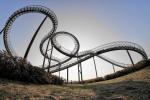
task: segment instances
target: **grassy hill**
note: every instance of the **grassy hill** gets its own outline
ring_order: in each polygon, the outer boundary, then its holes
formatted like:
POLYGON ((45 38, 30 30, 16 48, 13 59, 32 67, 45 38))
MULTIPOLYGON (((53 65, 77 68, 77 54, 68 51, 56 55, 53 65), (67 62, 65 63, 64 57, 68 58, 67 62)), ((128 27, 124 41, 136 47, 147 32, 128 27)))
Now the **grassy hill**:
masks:
POLYGON ((110 80, 100 82, 83 84, 72 84, 59 86, 57 85, 41 85, 29 84, 21 82, 13 81, 0 78, 0 100, 7 99, 16 100, 14 99, 34 100, 81 100, 93 100, 91 99, 98 100, 150 100, 150 65, 140 70, 121 77, 110 80))

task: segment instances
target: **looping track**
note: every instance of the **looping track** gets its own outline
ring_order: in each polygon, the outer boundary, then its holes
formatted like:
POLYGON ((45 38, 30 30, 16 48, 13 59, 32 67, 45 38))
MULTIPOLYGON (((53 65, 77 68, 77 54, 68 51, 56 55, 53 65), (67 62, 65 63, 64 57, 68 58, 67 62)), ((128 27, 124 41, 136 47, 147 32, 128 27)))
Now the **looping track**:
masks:
POLYGON ((50 9, 43 6, 35 5, 31 6, 27 6, 16 11, 10 16, 5 25, 4 29, 4 33, 3 37, 4 41, 4 44, 7 51, 12 57, 15 56, 16 56, 16 54, 11 46, 11 44, 10 44, 8 35, 9 35, 11 28, 12 25, 15 20, 20 16, 24 14, 31 13, 40 13, 45 15, 46 16, 52 21, 53 27, 49 33, 48 35, 49 35, 55 32, 58 24, 57 19, 57 18, 54 12, 50 10, 50 9))
MULTIPOLYGON (((80 46, 79 42, 75 36, 67 32, 62 31, 60 32, 55 32, 57 28, 58 23, 57 18, 53 11, 52 11, 48 8, 41 6, 28 6, 18 10, 11 15, 7 21, 4 28, 4 34, 3 36, 4 40, 4 44, 7 51, 12 57, 16 56, 16 55, 11 46, 8 38, 9 32, 13 23, 15 20, 15 19, 24 14, 29 13, 39 13, 43 14, 49 18, 52 22, 53 26, 50 32, 41 40, 40 47, 39 46, 41 54, 45 57, 43 58, 45 58, 49 60, 55 61, 56 63, 51 62, 51 65, 49 65, 43 69, 49 69, 50 67, 50 72, 53 73, 62 70, 66 69, 82 62, 85 61, 90 58, 96 56, 99 58, 104 60, 114 65, 124 68, 128 67, 129 65, 118 62, 106 57, 101 55, 101 54, 112 51, 119 50, 129 50, 134 51, 138 53, 142 56, 144 60, 148 59, 147 55, 144 49, 139 45, 131 42, 121 41, 114 42, 102 45, 102 46, 97 47, 90 50, 79 52, 80 46), (74 42, 75 46, 73 50, 71 51, 65 48, 58 43, 56 39, 56 38, 61 35, 61 36, 65 35, 72 39, 74 42), (50 45, 51 42, 51 46, 52 47, 53 47, 61 53, 65 55, 66 55, 66 57, 62 59, 60 59, 51 55, 49 56, 47 52, 48 52, 48 48, 50 45), (44 50, 44 46, 43 46, 46 41, 47 39, 48 41, 46 51, 44 50)), ((52 51, 52 49, 51 47, 51 51, 52 51)), ((25 57, 24 59, 26 59, 25 57)))
MULTIPOLYGON (((100 46, 90 50, 86 51, 78 52, 78 56, 74 58, 80 58, 79 60, 75 59, 72 59, 71 61, 71 56, 69 60, 69 57, 63 58, 62 60, 58 60, 59 63, 57 64, 51 65, 51 73, 57 72, 58 71, 63 70, 67 68, 71 67, 77 64, 87 60, 88 59, 94 56, 98 56, 97 57, 106 61, 112 64, 120 67, 125 68, 131 65, 128 64, 120 63, 116 61, 106 57, 102 55, 101 54, 112 51, 119 50, 129 50, 134 51, 138 53, 142 56, 144 60, 148 59, 146 54, 143 48, 137 44, 129 42, 123 41, 117 41, 119 42, 114 42, 100 46), (59 66, 61 63, 61 67, 59 66), (66 60, 67 58, 67 62, 66 60)), ((43 52, 42 49, 41 50, 40 48, 41 52, 43 52)), ((45 69, 48 68, 47 66, 45 69)), ((43 44, 42 42, 41 46, 43 44)))

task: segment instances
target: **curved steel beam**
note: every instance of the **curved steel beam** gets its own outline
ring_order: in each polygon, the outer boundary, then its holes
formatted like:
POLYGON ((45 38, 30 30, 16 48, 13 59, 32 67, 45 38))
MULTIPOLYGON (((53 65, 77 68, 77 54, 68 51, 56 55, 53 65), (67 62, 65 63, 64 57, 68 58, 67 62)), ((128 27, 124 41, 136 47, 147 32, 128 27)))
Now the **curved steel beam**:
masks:
MULTIPOLYGON (((63 59, 59 61, 61 65, 61 67, 58 67, 59 64, 51 65, 51 70, 50 72, 52 73, 62 70, 66 69, 73 66, 86 60, 91 58, 92 57, 96 56, 110 63, 120 67, 125 68, 131 65, 127 64, 120 63, 111 59, 101 55, 101 54, 112 51, 119 50, 129 50, 134 51, 140 54, 143 58, 144 59, 148 59, 147 55, 143 48, 139 45, 131 42, 123 41, 116 41, 118 42, 114 42, 102 45, 90 50, 79 52, 78 51, 78 55, 74 53, 74 55, 70 55, 63 53, 67 51, 70 51, 65 49, 64 52, 62 48, 65 48, 61 46, 58 42, 56 43, 52 43, 53 46, 60 52, 67 56, 68 56, 70 57, 63 58, 63 59), (73 58, 78 58, 76 57, 80 57, 80 60, 76 61, 78 60, 70 60, 73 58)), ((53 36, 48 36, 44 38, 42 42, 41 40, 40 49, 42 56, 43 54, 43 45, 45 41, 49 38, 54 42, 57 42, 52 40, 55 40, 53 36)), ((55 37, 60 34, 54 33, 55 37)), ((49 68, 47 67, 45 68, 43 69, 45 69, 49 68)), ((72 36, 73 38, 76 36, 72 36)), ((48 57, 45 58, 49 59, 48 57)), ((57 33, 61 33, 61 32, 59 32, 57 33)), ((68 34, 67 31, 66 34, 68 34)), ((75 45, 80 45, 78 44, 77 44, 75 45)), ((62 34, 63 33, 65 32, 62 32, 62 34)))
MULTIPOLYGON (((9 55, 13 57, 16 56, 13 50, 14 49, 10 47, 10 42, 9 44, 8 39, 9 41, 8 36, 10 32, 9 32, 13 23, 16 19, 17 18, 22 15, 28 13, 40 13, 46 15, 52 22, 53 26, 51 30, 48 35, 53 34, 56 30, 58 22, 57 23, 57 18, 54 12, 49 9, 49 8, 42 6, 37 5, 33 5, 31 6, 27 6, 20 9, 14 12, 9 18, 6 23, 4 28, 4 32, 3 36, 4 42, 5 47, 9 55)), ((29 51, 28 49, 25 55, 25 59, 26 58, 29 51)), ((32 44, 32 41, 31 42, 32 44)))

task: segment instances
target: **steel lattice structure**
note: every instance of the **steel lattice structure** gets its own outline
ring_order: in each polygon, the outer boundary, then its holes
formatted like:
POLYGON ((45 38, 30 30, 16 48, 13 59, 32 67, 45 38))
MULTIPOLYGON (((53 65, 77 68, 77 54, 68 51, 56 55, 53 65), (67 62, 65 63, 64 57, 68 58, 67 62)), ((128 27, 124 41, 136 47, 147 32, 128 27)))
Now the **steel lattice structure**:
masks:
MULTIPOLYGON (((10 44, 11 44, 9 41, 9 35, 11 27, 14 21, 20 16, 24 14, 31 13, 40 13, 45 15, 45 17, 44 19, 36 31, 29 44, 24 56, 24 59, 27 59, 27 57, 33 42, 41 27, 47 18, 49 18, 52 22, 53 26, 51 30, 41 41, 39 48, 41 53, 44 57, 43 66, 42 68, 44 69, 48 69, 48 72, 52 73, 60 71, 66 69, 75 65, 80 65, 80 68, 82 62, 93 57, 94 62, 95 64, 94 56, 95 58, 95 56, 108 62, 114 65, 124 68, 125 68, 132 65, 131 64, 127 64, 121 63, 107 57, 101 55, 101 54, 112 51, 119 50, 127 50, 127 52, 132 62, 132 64, 134 64, 130 55, 129 50, 132 51, 139 53, 142 56, 143 60, 147 60, 148 58, 146 53, 144 49, 139 45, 135 43, 124 41, 119 41, 106 44, 100 46, 92 49, 80 52, 79 53, 80 45, 78 39, 72 34, 64 31, 56 32, 57 27, 58 23, 57 18, 54 12, 49 9, 49 8, 37 5, 32 5, 34 6, 27 6, 16 11, 10 16, 5 25, 5 26, 1 32, 2 33, 3 31, 4 35, 3 33, 4 44, 7 51, 9 55, 13 57, 16 56, 17 56, 10 44), (58 36, 66 36, 70 38, 74 41, 74 49, 71 51, 67 49, 59 44, 56 38, 60 37, 58 36), (53 51, 53 47, 54 48, 67 57, 60 59, 52 55, 53 51), (45 65, 45 59, 48 59, 49 63, 46 67, 45 65), (47 47, 46 45, 46 50, 44 50, 44 44, 45 44, 48 39, 47 47), (51 54, 46 53, 51 50, 51 54), (51 49, 47 49, 50 47, 51 47, 51 49)), ((96 71, 96 75, 97 75, 97 71, 96 71)), ((96 69, 96 67, 95 66, 95 71, 96 69)))

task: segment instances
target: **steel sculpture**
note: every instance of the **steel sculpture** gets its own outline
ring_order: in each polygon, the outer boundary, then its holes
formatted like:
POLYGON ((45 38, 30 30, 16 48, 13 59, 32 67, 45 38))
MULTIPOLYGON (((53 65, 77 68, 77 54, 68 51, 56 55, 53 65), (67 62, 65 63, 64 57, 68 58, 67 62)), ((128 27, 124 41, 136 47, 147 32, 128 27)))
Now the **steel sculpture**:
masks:
MULTIPOLYGON (((79 81, 81 81, 83 80, 82 73, 82 62, 87 60, 88 59, 93 58, 94 65, 95 67, 96 77, 98 77, 97 72, 96 63, 94 57, 97 57, 106 61, 112 64, 114 72, 115 72, 114 64, 115 65, 124 68, 131 66, 131 64, 126 64, 118 62, 102 55, 101 54, 112 51, 119 50, 126 50, 128 54, 132 64, 133 67, 134 65, 134 63, 131 56, 128 50, 133 51, 138 53, 142 56, 143 60, 147 60, 148 58, 146 53, 144 49, 139 45, 135 43, 124 41, 119 41, 106 44, 99 46, 90 50, 79 52, 80 46, 78 39, 72 34, 64 31, 56 32, 57 27, 58 23, 57 18, 54 12, 49 9, 49 8, 37 5, 33 5, 31 6, 27 6, 16 11, 10 16, 6 23, 4 28, 3 29, 0 33, 4 33, 3 34, 4 43, 6 50, 11 57, 17 56, 10 44, 9 39, 9 37, 8 37, 13 23, 18 17, 24 14, 31 13, 38 13, 43 14, 46 16, 45 17, 34 34, 29 44, 24 56, 24 59, 27 59, 28 54, 36 36, 38 33, 42 25, 43 25, 47 18, 49 18, 52 22, 53 27, 52 28, 50 32, 42 38, 39 48, 41 53, 44 57, 42 68, 50 73, 59 72, 62 70, 67 69, 67 83, 69 79, 69 69, 67 68, 74 66, 74 65, 78 65, 78 73, 79 81), (70 38, 74 41, 74 49, 71 51, 59 44, 58 40, 56 39, 60 36, 66 36, 70 38), (67 57, 60 59, 52 55, 53 54, 53 50, 54 48, 61 53, 67 57), (45 64, 46 59, 48 59, 48 65, 45 64), (44 48, 44 44, 46 44, 46 51, 44 48), (48 54, 49 50, 52 53, 48 54), (48 41, 47 45, 46 42, 46 41, 48 41), (49 48, 50 46, 50 50, 49 48)), ((60 72, 59 75, 60 77, 60 72)))
MULTIPOLYGON (((52 12, 49 8, 42 6, 36 6, 32 5, 34 6, 27 6, 20 9, 16 11, 10 16, 5 25, 3 32, 4 32, 3 36, 4 42, 5 47, 10 56, 15 57, 13 56, 17 56, 10 44, 8 35, 9 35, 11 27, 13 23, 16 19, 17 18, 22 15, 24 14, 31 13, 39 13, 43 14, 47 17, 52 21, 53 27, 49 33, 49 35, 55 32, 57 27, 58 21, 57 23, 57 18, 53 11, 52 12)), ((31 41, 28 47, 24 56, 24 59, 26 59, 29 52, 30 48, 31 47, 34 40, 40 28, 39 26, 39 29, 35 33, 32 39, 31 40, 31 41)), ((42 23, 45 21, 43 19, 43 22, 42 23)), ((42 26, 42 24, 40 25, 42 26)))

